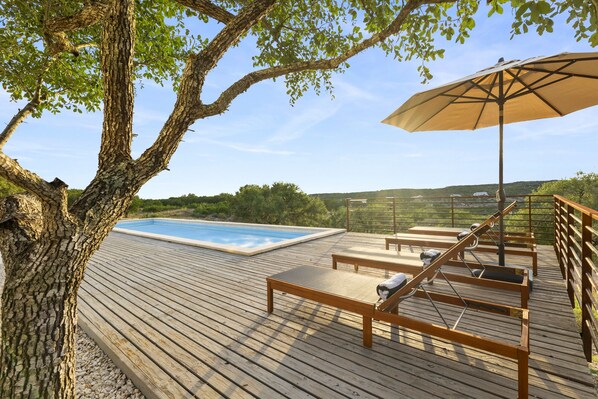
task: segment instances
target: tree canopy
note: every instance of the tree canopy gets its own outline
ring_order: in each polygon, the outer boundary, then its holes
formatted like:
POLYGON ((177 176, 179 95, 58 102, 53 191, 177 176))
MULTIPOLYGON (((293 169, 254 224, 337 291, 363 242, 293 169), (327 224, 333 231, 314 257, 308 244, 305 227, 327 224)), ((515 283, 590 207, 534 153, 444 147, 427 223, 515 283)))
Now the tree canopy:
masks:
POLYGON ((311 197, 302 191, 297 185, 290 183, 277 182, 270 185, 244 185, 231 199, 231 212, 236 220, 245 222, 282 225, 321 226, 325 225, 328 217, 328 212, 323 202, 318 197, 311 197))
MULTIPOLYGON (((234 29, 234 34, 226 38, 227 46, 251 36, 257 49, 252 65, 261 72, 245 76, 252 81, 284 76, 289 94, 294 101, 309 88, 331 90, 331 69, 342 70, 348 67, 347 59, 368 47, 375 45, 397 60, 422 59, 420 71, 425 78, 431 77, 425 62, 442 56, 444 51, 434 43, 441 37, 462 43, 476 25, 474 18, 479 6, 479 0, 424 0, 379 2, 371 0, 319 1, 294 0, 257 2, 267 14, 260 22, 238 32, 230 24, 246 6, 247 1, 221 0, 211 1, 185 0, 138 1, 135 5, 136 37, 134 52, 134 77, 139 87, 145 79, 179 88, 183 68, 190 54, 201 54, 215 44, 214 31, 226 25, 232 28, 220 31, 222 38, 234 29)), ((25 100, 31 103, 34 116, 40 116, 42 110, 57 112, 67 108, 78 112, 100 110, 103 98, 101 58, 101 22, 107 12, 109 0, 75 1, 63 0, 43 1, 1 0, 0 4, 3 14, 0 24, 0 81, 13 100, 25 100)), ((563 13, 575 30, 577 40, 586 40, 594 46, 598 43, 597 1, 567 0, 553 1, 493 0, 486 6, 489 14, 502 13, 505 6, 515 14, 511 33, 518 34, 534 29, 539 33, 551 32, 556 17, 563 13)), ((220 59, 219 53, 202 72, 207 73, 220 59)), ((240 82, 236 85, 246 88, 248 82, 240 82)))
POLYGON ((579 170, 574 177, 545 183, 536 190, 534 194, 560 195, 570 200, 593 209, 598 210, 598 173, 585 173, 579 170))

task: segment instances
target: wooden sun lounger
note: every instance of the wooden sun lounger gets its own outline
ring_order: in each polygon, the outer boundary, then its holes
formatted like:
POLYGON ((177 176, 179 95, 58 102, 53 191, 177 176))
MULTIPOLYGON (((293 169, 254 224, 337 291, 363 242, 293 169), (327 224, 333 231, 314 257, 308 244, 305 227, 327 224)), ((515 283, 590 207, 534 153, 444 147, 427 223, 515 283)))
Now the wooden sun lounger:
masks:
MULTIPOLYGON (((445 236, 437 236, 418 234, 402 233, 398 233, 393 236, 385 238, 386 249, 389 249, 391 245, 395 245, 399 252, 402 245, 417 246, 427 248, 450 248, 458 241, 456 237, 453 238, 445 236)), ((538 261, 537 258, 537 249, 535 246, 530 248, 506 247, 504 253, 508 255, 531 257, 532 261, 533 275, 537 276, 538 261)), ((477 252, 485 252, 496 253, 498 247, 487 245, 479 245, 473 250, 477 252)))
MULTIPOLYGON (((454 245, 436 259, 429 267, 417 274, 404 286, 384 302, 379 302, 375 287, 381 282, 379 278, 348 272, 305 266, 286 271, 267 278, 267 311, 272 314, 273 308, 274 290, 288 293, 361 315, 363 320, 363 345, 369 348, 372 344, 372 318, 476 348, 517 360, 518 368, 518 390, 519 398, 527 398, 528 394, 529 325, 528 310, 494 303, 434 292, 424 294, 421 287, 423 281, 435 277, 444 263, 454 257, 468 245, 476 240, 473 233, 454 245), (412 295, 431 298, 437 302, 463 306, 463 300, 468 308, 520 319, 521 327, 518 344, 507 343, 495 338, 489 338, 457 330, 456 325, 452 327, 439 325, 400 314, 401 301, 412 295)), ((484 232, 492 221, 490 217, 474 233, 484 232)))
MULTIPOLYGON (((506 232, 504 238, 506 247, 527 247, 529 248, 536 247, 537 243, 533 232, 506 232)), ((460 233, 469 228, 449 227, 417 226, 415 226, 408 229, 409 233, 417 234, 455 237, 460 233)), ((482 245, 495 245, 498 240, 497 234, 490 235, 488 233, 482 236, 479 243, 482 245)))
MULTIPOLYGON (((353 247, 339 253, 332 254, 332 268, 337 269, 339 263, 352 265, 357 273, 359 266, 386 270, 414 275, 419 274, 423 269, 423 263, 417 253, 404 253, 380 249, 361 247, 353 247)), ((516 274, 521 276, 521 283, 519 283, 474 277, 470 275, 451 273, 444 273, 447 278, 453 282, 465 283, 492 289, 499 289, 520 293, 520 307, 527 309, 530 289, 530 282, 527 268, 504 266, 497 267, 490 265, 482 265, 468 260, 468 266, 472 269, 485 269, 489 272, 494 273, 516 274)), ((444 265, 465 268, 464 262, 454 260, 447 260, 444 265)))
MULTIPOLYGON (((444 235, 429 235, 409 233, 398 233, 393 236, 385 238, 386 249, 390 249, 390 245, 395 245, 397 250, 400 251, 402 245, 413 245, 428 248, 449 248, 458 241, 456 235, 452 237, 444 235)), ((538 265, 536 245, 526 246, 524 247, 506 247, 504 253, 508 255, 531 257, 532 261, 533 275, 537 277, 537 271, 538 265)), ((488 229, 480 235, 481 238, 474 250, 478 252, 487 252, 496 253, 498 249, 494 242, 491 242, 492 245, 485 245, 489 242, 484 241, 483 237, 488 235, 488 229)), ((503 209, 503 217, 511 212, 516 206, 516 202, 513 202, 503 209)), ((489 218, 492 220, 497 221, 501 213, 497 212, 489 218)))

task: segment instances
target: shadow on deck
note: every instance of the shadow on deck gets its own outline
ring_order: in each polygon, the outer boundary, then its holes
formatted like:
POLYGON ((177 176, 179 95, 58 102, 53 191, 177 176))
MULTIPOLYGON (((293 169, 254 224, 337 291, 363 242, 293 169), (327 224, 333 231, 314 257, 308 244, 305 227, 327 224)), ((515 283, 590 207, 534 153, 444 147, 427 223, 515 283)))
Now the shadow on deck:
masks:
MULTIPOLYGON (((421 398, 513 398, 517 396, 516 365, 512 360, 410 331, 374 322, 374 346, 369 350, 361 346, 361 317, 289 295, 276 293, 276 308, 272 315, 266 314, 266 276, 301 265, 312 265, 331 268, 331 253, 356 245, 384 248, 382 236, 352 233, 334 236, 250 257, 144 239, 112 233, 91 261, 79 295, 79 324, 109 355, 148 398, 217 397, 235 398, 388 397, 421 398)), ((539 272, 530 301, 530 397, 555 398, 588 398, 596 395, 558 266, 551 247, 539 247, 539 272)), ((498 335, 505 333, 489 319, 478 319, 474 316, 463 324, 472 331, 487 329, 498 335)), ((515 258, 506 261, 517 263, 515 258)))

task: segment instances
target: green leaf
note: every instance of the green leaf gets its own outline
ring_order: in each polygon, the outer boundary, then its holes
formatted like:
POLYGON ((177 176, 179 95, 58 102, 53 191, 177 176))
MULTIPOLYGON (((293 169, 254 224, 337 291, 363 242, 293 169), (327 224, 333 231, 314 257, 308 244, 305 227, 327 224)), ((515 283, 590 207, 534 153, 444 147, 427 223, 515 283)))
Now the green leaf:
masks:
POLYGON ((552 11, 552 7, 548 2, 544 1, 538 1, 535 8, 539 14, 547 14, 551 12, 552 11))

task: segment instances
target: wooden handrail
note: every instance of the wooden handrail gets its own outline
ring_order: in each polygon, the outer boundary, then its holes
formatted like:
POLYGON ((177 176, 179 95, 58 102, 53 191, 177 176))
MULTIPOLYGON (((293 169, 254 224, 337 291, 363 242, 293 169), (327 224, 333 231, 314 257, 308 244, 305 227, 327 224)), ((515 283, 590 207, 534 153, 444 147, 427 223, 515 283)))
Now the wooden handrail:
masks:
POLYGON ((555 234, 554 249, 566 283, 568 294, 573 307, 577 302, 581 309, 581 316, 582 340, 584 352, 587 361, 592 361, 592 346, 598 348, 598 322, 593 313, 598 311, 594 297, 598 295, 592 280, 592 275, 598 272, 598 266, 594 259, 598 259, 598 249, 595 243, 598 239, 597 229, 593 226, 598 226, 598 211, 574 202, 556 194, 554 200, 555 224, 554 228, 555 234))

